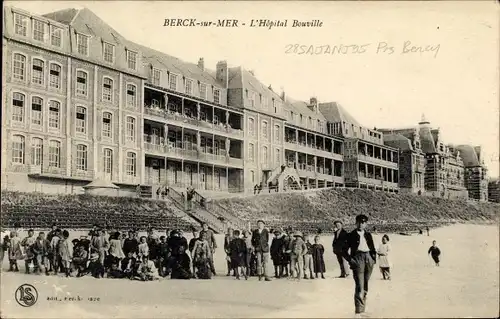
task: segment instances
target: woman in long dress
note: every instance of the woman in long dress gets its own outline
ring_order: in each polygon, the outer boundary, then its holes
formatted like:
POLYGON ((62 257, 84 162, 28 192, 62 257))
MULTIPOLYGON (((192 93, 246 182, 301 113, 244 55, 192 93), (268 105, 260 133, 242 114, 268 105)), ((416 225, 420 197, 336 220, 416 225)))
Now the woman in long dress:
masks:
POLYGON ((389 243, 389 239, 388 235, 384 235, 382 238, 382 242, 378 248, 377 253, 379 257, 379 266, 384 280, 389 280, 391 279, 390 274, 391 263, 389 257, 391 249, 389 243))
POLYGON ((315 236, 314 240, 315 242, 316 243, 312 245, 312 251, 313 265, 315 276, 315 278, 318 278, 318 274, 321 274, 321 278, 325 280, 324 273, 326 270, 324 259, 324 246, 318 242, 320 241, 320 236, 315 236))

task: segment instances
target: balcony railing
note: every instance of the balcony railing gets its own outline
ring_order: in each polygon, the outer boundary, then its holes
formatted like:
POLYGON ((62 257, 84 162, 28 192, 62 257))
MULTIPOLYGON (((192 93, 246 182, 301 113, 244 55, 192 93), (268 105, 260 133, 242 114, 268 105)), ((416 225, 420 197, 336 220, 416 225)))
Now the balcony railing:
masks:
POLYGON ((367 163, 391 168, 397 169, 398 165, 396 162, 388 161, 365 155, 361 154, 358 154, 357 156, 359 161, 362 161, 367 163))
POLYGON ((144 109, 145 114, 159 117, 167 119, 173 121, 181 123, 186 123, 194 126, 208 128, 240 137, 244 136, 243 130, 233 128, 228 125, 215 121, 205 120, 194 117, 183 115, 177 112, 167 111, 163 109, 157 108, 152 108, 146 105, 144 109))

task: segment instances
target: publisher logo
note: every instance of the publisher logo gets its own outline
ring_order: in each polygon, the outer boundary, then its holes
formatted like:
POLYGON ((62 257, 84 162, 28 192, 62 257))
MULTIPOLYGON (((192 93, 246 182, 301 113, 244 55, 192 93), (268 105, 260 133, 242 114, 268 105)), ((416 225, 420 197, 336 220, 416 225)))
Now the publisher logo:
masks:
POLYGON ((18 304, 24 307, 30 307, 34 305, 37 301, 38 299, 38 293, 35 287, 29 284, 24 284, 20 286, 19 286, 15 293, 15 298, 18 304))

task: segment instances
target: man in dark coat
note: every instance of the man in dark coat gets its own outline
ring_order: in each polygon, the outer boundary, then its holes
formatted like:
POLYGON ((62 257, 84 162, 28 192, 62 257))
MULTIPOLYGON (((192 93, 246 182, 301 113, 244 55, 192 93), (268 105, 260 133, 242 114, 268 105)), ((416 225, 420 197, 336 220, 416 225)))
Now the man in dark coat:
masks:
POLYGON ((345 278, 349 276, 349 269, 348 264, 344 257, 344 251, 347 247, 347 238, 348 234, 343 228, 343 223, 340 221, 335 221, 334 226, 335 224, 336 231, 334 232, 333 243, 332 242, 333 252, 336 257, 340 267, 341 273, 339 278, 345 278))
POLYGON ((365 311, 366 303, 366 299, 368 291, 368 283, 374 266, 376 262, 376 258, 377 254, 375 248, 372 236, 366 229, 368 217, 364 215, 358 215, 356 218, 356 229, 349 233, 347 237, 347 249, 344 250, 344 257, 349 263, 352 270, 355 283, 355 292, 354 296, 355 310, 355 314, 358 316, 365 311))
POLYGON ((254 230, 252 234, 252 244, 255 250, 255 253, 257 257, 257 269, 260 282, 264 277, 265 281, 271 281, 267 274, 267 266, 269 259, 270 252, 269 241, 269 231, 264 228, 265 224, 263 220, 258 220, 258 229, 254 230))

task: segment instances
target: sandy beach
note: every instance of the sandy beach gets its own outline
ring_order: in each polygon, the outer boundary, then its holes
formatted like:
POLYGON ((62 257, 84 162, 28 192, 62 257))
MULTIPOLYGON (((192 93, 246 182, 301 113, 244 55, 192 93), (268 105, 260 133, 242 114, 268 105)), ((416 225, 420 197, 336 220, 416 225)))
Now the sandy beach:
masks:
MULTIPOLYGON (((270 282, 260 282, 255 278, 240 281, 225 276, 226 270, 221 236, 217 236, 219 247, 215 258, 218 276, 208 281, 197 280, 181 281, 167 279, 157 282, 142 282, 116 279, 72 278, 5 272, 9 264, 4 258, 1 291, 1 317, 6 318, 111 318, 195 317, 200 318, 215 317, 219 318, 254 317, 280 318, 303 317, 353 317, 353 304, 354 282, 352 278, 344 279, 335 278, 340 272, 331 249, 331 236, 321 237, 326 250, 325 257, 327 270, 326 279, 296 281, 281 279, 270 282), (35 286, 39 295, 37 303, 33 307, 25 308, 18 305, 14 298, 14 293, 18 286, 27 282, 35 286), (80 301, 64 301, 65 297, 80 298, 80 301), (63 301, 48 301, 48 297, 57 297, 63 301), (100 301, 89 301, 90 297, 98 297, 100 301)), ((497 226, 469 225, 461 224, 430 231, 430 236, 422 235, 404 236, 391 234, 392 258, 394 266, 392 270, 392 281, 383 281, 377 267, 373 272, 368 299, 367 314, 371 317, 497 317, 499 313, 499 232, 497 226), (434 239, 442 251, 442 267, 432 265, 426 252, 434 239)), ((381 234, 374 237, 378 247, 381 234)), ((24 264, 19 262, 22 272, 24 264)))

